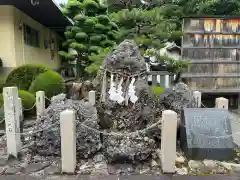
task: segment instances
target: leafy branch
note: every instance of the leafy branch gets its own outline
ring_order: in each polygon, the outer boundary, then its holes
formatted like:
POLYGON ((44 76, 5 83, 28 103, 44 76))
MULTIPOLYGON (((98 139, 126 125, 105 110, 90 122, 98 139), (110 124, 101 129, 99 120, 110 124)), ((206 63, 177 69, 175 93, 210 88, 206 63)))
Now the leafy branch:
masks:
POLYGON ((171 58, 168 56, 162 56, 159 51, 151 49, 149 49, 145 51, 145 53, 146 55, 155 57, 157 61, 161 64, 167 65, 166 66, 168 71, 174 73, 180 73, 182 72, 189 66, 190 62, 189 60, 178 60, 171 58))

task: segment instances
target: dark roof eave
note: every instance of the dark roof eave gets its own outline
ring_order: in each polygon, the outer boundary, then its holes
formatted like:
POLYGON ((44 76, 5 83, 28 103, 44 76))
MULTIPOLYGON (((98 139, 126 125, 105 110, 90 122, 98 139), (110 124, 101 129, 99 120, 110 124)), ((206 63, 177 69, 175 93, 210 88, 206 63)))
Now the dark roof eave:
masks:
POLYGON ((31 0, 0 0, 0 5, 9 5, 13 6, 26 14, 41 24, 51 29, 61 33, 65 31, 65 27, 73 25, 73 21, 66 17, 62 14, 62 8, 53 0, 39 0, 39 4, 35 6, 31 5, 31 0))
MULTIPOLYGON (((52 1, 54 4, 58 9, 62 14, 62 10, 61 6, 58 5, 55 1, 56 0, 52 0, 52 1)), ((68 20, 66 21, 69 21, 70 24, 68 25, 73 25, 74 23, 70 18, 66 17, 64 17, 68 20)))
MULTIPOLYGON (((74 23, 70 18, 66 17, 64 17, 68 23, 67 23, 65 27, 52 27, 46 26, 52 30, 56 31, 58 34, 62 36, 64 31, 65 31, 66 27, 67 26, 74 25, 74 23)), ((62 13, 62 9, 61 6, 56 3, 55 0, 51 0, 55 6, 56 6, 60 13, 62 13)), ((64 16, 63 14, 62 16, 64 16)))

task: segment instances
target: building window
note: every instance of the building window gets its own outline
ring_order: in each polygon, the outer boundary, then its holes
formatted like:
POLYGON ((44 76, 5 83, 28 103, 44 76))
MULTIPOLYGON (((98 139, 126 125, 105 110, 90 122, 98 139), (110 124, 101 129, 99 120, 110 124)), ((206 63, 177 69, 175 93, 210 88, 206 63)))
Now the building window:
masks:
POLYGON ((36 30, 25 24, 24 25, 24 40, 25 44, 31 46, 36 47, 40 47, 39 34, 40 33, 36 30))

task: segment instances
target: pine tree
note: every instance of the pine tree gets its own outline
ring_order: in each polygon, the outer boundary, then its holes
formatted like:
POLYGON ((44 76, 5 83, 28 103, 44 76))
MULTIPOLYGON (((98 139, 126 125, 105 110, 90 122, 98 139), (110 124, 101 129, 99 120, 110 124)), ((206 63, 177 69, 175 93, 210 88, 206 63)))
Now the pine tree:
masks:
POLYGON ((183 15, 185 16, 198 15, 202 16, 215 15, 223 15, 221 16, 230 15, 240 15, 240 1, 238 0, 193 0, 179 0, 175 2, 175 5, 177 5, 179 10, 181 10, 183 15))
POLYGON ((64 8, 65 4, 66 3, 61 3, 59 4, 61 8, 64 8))
POLYGON ((65 33, 66 40, 63 44, 63 48, 66 49, 58 53, 64 58, 65 62, 74 61, 76 60, 77 64, 77 73, 79 77, 86 77, 86 74, 90 75, 94 75, 99 68, 99 64, 101 64, 103 58, 115 43, 118 38, 118 27, 115 23, 110 20, 107 14, 107 6, 101 4, 99 0, 70 0, 64 7, 63 12, 65 16, 74 21, 74 25, 67 27, 65 33))
POLYGON ((123 34, 123 38, 127 38, 134 39, 141 49, 142 54, 146 54, 156 57, 159 62, 167 66, 167 70, 174 73, 180 72, 188 66, 188 62, 184 60, 177 61, 166 56, 162 57, 159 55, 158 50, 164 47, 166 42, 173 42, 180 39, 183 34, 181 31, 176 31, 178 21, 177 23, 174 19, 165 19, 164 16, 165 11, 160 7, 156 7, 145 10, 140 8, 124 9, 118 12, 111 14, 111 18, 117 23, 120 28, 121 33, 123 34), (153 51, 149 51, 149 49, 156 49, 153 51))

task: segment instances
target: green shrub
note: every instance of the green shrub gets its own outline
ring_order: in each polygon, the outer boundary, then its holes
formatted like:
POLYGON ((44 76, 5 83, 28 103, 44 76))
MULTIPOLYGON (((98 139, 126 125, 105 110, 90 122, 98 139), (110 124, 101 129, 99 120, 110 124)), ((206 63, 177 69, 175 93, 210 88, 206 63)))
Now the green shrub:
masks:
POLYGON ((45 92, 45 96, 46 96, 49 98, 58 94, 65 92, 65 87, 64 82, 62 78, 58 73, 52 71, 48 71, 46 72, 41 74, 37 76, 37 77, 32 83, 29 89, 29 93, 30 92, 35 94, 37 91, 41 91, 40 90, 45 92))
POLYGON ((4 92, 3 91, 3 90, 5 79, 4 77, 0 77, 0 93, 4 92))
POLYGON ((16 68, 8 74, 4 86, 17 86, 18 88, 19 89, 24 90, 28 90, 33 80, 40 74, 50 70, 42 65, 27 64, 16 68))
MULTIPOLYGON (((21 98, 22 102, 22 106, 24 111, 23 112, 25 116, 34 114, 36 109, 35 107, 33 108, 32 108, 35 104, 35 96, 31 93, 27 91, 23 90, 19 90, 18 92, 18 96, 21 98)), ((0 123, 1 121, 4 117, 4 105, 3 96, 4 95, 0 94, 0 123)))
POLYGON ((151 88, 153 93, 157 96, 161 95, 160 94, 164 92, 164 88, 157 86, 152 86, 151 88))
POLYGON ((35 104, 36 100, 34 95, 31 93, 27 91, 23 90, 19 90, 18 93, 18 94, 22 101, 22 106, 24 115, 27 115, 35 113, 36 109, 35 107, 33 108, 32 108, 35 104))

